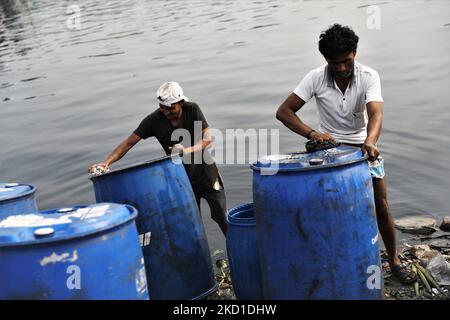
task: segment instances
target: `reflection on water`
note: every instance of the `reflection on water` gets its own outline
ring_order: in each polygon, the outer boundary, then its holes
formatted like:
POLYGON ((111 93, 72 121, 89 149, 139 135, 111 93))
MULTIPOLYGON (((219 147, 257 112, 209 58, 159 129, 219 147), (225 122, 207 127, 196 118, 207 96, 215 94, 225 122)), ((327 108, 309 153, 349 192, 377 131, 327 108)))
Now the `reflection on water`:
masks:
MULTIPOLYGON (((413 1, 367 2, 277 0, 253 1, 121 1, 76 1, 80 6, 80 29, 68 28, 67 7, 72 1, 30 0, 1 0, 0 5, 0 73, 1 165, 0 180, 32 183, 38 187, 38 200, 41 209, 95 201, 86 173, 88 164, 102 160, 121 140, 133 131, 143 117, 156 108, 154 93, 162 82, 172 80, 180 82, 189 97, 201 106, 211 126, 223 131, 228 128, 280 128, 280 151, 291 152, 303 149, 305 140, 282 126, 274 117, 275 109, 309 70, 324 63, 316 47, 319 33, 334 22, 351 25, 360 37, 357 60, 378 70, 381 76, 385 103, 385 120, 380 146, 385 157, 391 209, 396 217, 425 212, 441 217, 448 214, 450 129, 448 65, 449 61, 450 4, 446 1, 413 1), (381 30, 367 28, 368 6, 375 3, 381 10, 381 30)), ((226 165, 219 167, 225 182, 229 207, 251 201, 252 172, 248 165, 226 165)), ((116 167, 156 157, 163 153, 154 139, 139 144, 116 167)), ((203 204, 204 218, 213 248, 224 248, 224 238, 209 217, 207 205, 203 204)), ((300 113, 313 127, 317 125, 314 104, 309 102, 300 113)))

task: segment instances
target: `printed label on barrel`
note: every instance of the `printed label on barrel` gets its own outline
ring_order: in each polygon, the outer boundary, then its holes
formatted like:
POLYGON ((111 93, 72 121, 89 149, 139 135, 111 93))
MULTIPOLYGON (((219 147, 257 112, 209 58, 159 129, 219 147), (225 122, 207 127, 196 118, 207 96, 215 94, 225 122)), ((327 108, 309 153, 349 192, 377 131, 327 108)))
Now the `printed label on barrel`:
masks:
POLYGON ((378 232, 375 236, 375 237, 372 238, 372 245, 375 245, 377 243, 378 239, 378 232))
POLYGON ((149 245, 150 245, 151 236, 151 232, 147 232, 147 233, 139 235, 139 236, 141 247, 145 247, 149 245))

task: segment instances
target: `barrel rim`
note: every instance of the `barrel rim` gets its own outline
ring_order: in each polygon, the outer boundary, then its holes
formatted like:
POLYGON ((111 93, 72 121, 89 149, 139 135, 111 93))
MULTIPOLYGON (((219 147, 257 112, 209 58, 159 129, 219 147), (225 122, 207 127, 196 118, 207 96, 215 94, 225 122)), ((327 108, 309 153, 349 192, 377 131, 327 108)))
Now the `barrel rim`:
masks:
POLYGON ((10 197, 4 199, 0 199, 0 203, 3 203, 18 199, 29 196, 30 194, 34 194, 35 193, 37 189, 34 185, 28 184, 22 184, 22 183, 18 185, 28 186, 32 188, 31 189, 23 193, 10 197))
POLYGON ((98 180, 98 179, 106 176, 110 176, 123 173, 137 168, 155 164, 155 163, 162 162, 169 159, 175 159, 175 161, 179 161, 181 164, 182 162, 181 158, 177 155, 168 155, 166 156, 161 157, 154 159, 145 161, 130 165, 130 166, 112 171, 102 174, 94 176, 90 176, 89 179, 92 181, 98 180))
POLYGON ((340 167, 349 165, 354 164, 365 161, 368 159, 368 155, 363 155, 363 158, 349 160, 338 163, 332 163, 323 165, 313 166, 298 168, 285 168, 277 167, 279 168, 267 167, 259 167, 255 165, 255 163, 251 164, 249 167, 255 171, 265 171, 269 172, 273 171, 280 172, 289 172, 310 171, 314 171, 323 169, 327 169, 340 167))
POLYGON ((254 210, 254 204, 252 203, 245 203, 247 204, 240 205, 233 208, 228 211, 227 220, 229 224, 239 226, 249 226, 256 225, 256 221, 255 217, 251 218, 236 218, 235 215, 243 211, 254 210))
POLYGON ((212 293, 216 291, 217 290, 219 286, 218 283, 213 280, 214 282, 214 286, 213 284, 212 288, 211 288, 204 292, 199 295, 192 298, 190 299, 193 300, 200 300, 208 296, 212 293))
MULTIPOLYGON (((99 233, 102 233, 107 231, 121 226, 131 222, 136 218, 138 213, 137 209, 130 205, 126 204, 120 204, 127 207, 131 214, 125 219, 102 227, 92 229, 76 234, 71 234, 60 236, 56 238, 50 237, 46 238, 29 240, 14 242, 6 242, 0 243, 0 248, 11 247, 34 245, 56 242, 66 241, 74 239, 82 238, 99 233)), ((2 228, 5 229, 17 230, 19 231, 26 227, 12 227, 8 228, 2 228)), ((89 206, 89 204, 79 204, 71 207, 76 207, 89 206)), ((62 208, 53 208, 55 209, 46 210, 44 211, 49 211, 61 209, 62 208)), ((42 227, 36 227, 37 230, 42 227)))

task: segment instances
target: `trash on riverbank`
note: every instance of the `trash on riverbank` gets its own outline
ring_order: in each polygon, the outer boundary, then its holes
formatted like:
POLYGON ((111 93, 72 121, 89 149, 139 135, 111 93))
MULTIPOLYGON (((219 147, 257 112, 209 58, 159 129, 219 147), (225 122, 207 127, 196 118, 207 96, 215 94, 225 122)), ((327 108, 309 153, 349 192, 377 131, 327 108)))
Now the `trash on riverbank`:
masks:
POLYGON ((441 285, 450 286, 450 265, 446 260, 444 256, 440 254, 439 254, 430 260, 430 261, 427 266, 427 268, 436 280, 440 286, 441 285))
POLYGON ((216 250, 212 256, 215 261, 215 269, 217 270, 215 274, 215 279, 218 284, 218 289, 213 293, 206 298, 208 300, 237 300, 233 289, 228 261, 226 259, 224 250, 216 250))
MULTIPOLYGON (((399 244, 399 257, 403 265, 411 269, 417 273, 418 277, 415 283, 408 285, 401 284, 393 275, 388 262, 386 250, 380 251, 384 280, 385 300, 450 300, 450 233, 436 230, 434 219, 426 217, 419 225, 414 217, 410 222, 405 223, 406 219, 399 220, 399 225, 407 230, 412 230, 414 235, 410 238, 402 240, 399 244), (428 228, 433 228, 433 232, 430 234, 428 228), (424 233, 420 231, 427 231, 424 233), (407 240, 411 245, 406 242, 407 240)), ((207 298, 209 300, 236 300, 233 288, 228 263, 223 251, 216 251, 213 257, 216 257, 216 266, 218 269, 216 279, 219 285, 218 290, 207 298)))
POLYGON ((399 255, 402 265, 416 272, 417 276, 417 281, 410 285, 403 285, 392 275, 385 250, 381 251, 382 264, 384 273, 385 298, 389 300, 445 300, 450 299, 450 283, 447 282, 450 271, 450 265, 440 250, 434 249, 427 245, 417 245, 411 246, 406 244, 399 255))
POLYGON ((450 232, 450 218, 449 216, 445 216, 443 219, 443 220, 440 226, 440 229, 447 232, 450 232))
MULTIPOLYGON (((414 283, 410 285, 401 284, 391 273, 387 257, 386 249, 381 251, 381 255, 384 278, 384 291, 386 300, 446 300, 450 299, 450 256, 441 253, 441 251, 432 249, 429 245, 422 245, 410 246, 406 245, 399 255, 402 264, 416 272, 418 276, 418 280, 414 283)), ((207 297, 207 300, 237 300, 234 292, 228 264, 226 260, 221 258, 216 260, 216 265, 218 268, 216 275, 216 280, 218 284, 218 290, 207 297)))

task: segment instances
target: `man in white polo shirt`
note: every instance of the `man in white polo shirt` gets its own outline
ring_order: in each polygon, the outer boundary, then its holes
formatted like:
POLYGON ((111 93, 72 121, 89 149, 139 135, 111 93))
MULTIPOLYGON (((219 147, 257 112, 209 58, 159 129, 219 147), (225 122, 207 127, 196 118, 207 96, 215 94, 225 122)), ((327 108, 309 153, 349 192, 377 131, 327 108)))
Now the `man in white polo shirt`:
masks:
POLYGON ((309 72, 281 105, 277 111, 276 117, 287 127, 298 134, 316 142, 330 141, 359 146, 372 162, 378 161, 377 169, 372 173, 378 226, 387 250, 391 270, 401 283, 413 283, 417 277, 415 273, 401 266, 396 249, 395 227, 387 200, 387 190, 384 175, 383 162, 376 144, 381 133, 383 108, 383 99, 381 93, 380 78, 376 71, 355 61, 357 45, 359 39, 352 29, 335 24, 320 34, 319 50, 328 63, 309 72), (313 129, 301 120, 296 113, 311 97, 315 97, 319 119, 319 127, 317 131, 313 129))

